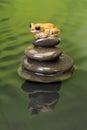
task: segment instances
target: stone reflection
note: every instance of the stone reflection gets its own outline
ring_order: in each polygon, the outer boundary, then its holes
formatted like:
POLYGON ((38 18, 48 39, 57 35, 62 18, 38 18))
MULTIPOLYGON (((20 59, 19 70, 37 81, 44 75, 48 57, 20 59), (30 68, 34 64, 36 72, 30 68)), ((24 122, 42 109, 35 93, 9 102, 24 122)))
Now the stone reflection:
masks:
POLYGON ((32 82, 27 80, 23 83, 22 88, 22 90, 26 92, 27 92, 29 99, 30 102, 28 107, 32 114, 33 115, 39 114, 39 112, 46 112, 54 110, 56 104, 57 104, 59 97, 59 91, 61 87, 61 81, 53 83, 49 83, 49 84, 37 82, 32 82))

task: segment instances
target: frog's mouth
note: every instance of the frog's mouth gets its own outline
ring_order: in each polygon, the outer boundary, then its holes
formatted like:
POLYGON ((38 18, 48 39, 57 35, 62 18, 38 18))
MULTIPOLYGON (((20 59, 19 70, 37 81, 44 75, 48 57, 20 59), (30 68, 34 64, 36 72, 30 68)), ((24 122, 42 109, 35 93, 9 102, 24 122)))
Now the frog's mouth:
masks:
POLYGON ((36 31, 30 31, 34 34, 36 34, 36 31))
POLYGON ((35 33, 37 36, 43 36, 43 33, 41 32, 35 33))
POLYGON ((38 36, 42 36, 43 34, 43 32, 37 32, 39 31, 35 32, 37 31, 31 31, 32 33, 38 36))
POLYGON ((44 34, 41 32, 32 30, 31 32, 34 34, 44 34))

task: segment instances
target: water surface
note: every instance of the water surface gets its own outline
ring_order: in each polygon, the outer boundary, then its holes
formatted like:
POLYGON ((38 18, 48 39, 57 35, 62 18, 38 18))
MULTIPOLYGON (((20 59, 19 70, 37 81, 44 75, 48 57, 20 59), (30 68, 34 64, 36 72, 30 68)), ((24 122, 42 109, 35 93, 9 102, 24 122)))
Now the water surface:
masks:
POLYGON ((59 130, 57 129, 64 130, 86 130, 87 128, 87 100, 87 42, 87 0, 82 0, 77 1, 75 0, 57 0, 51 1, 43 0, 45 1, 39 0, 35 1, 27 0, 23 1, 19 0, 0 0, 0 58, 0 130, 54 130, 59 130), (28 108, 29 99, 27 93, 22 90, 21 87, 25 80, 21 79, 17 74, 17 70, 20 64, 20 60, 24 53, 24 49, 29 46, 32 47, 31 43, 33 39, 33 35, 29 31, 29 24, 32 22, 50 22, 54 23, 58 27, 59 27, 61 31, 61 36, 62 42, 59 46, 64 50, 64 54, 66 54, 72 57, 75 63, 76 69, 72 77, 68 80, 62 83, 62 86, 59 92, 60 97, 57 104, 56 103, 55 109, 51 112, 40 113, 38 116, 32 117, 31 112, 28 108))

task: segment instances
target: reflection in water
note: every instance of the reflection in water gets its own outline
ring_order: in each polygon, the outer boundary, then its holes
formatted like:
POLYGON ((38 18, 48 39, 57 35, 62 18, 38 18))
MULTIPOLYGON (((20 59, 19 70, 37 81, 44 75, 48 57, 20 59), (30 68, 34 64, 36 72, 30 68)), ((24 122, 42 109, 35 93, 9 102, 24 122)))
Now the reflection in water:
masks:
POLYGON ((40 112, 45 112, 50 111, 54 109, 56 104, 57 103, 59 98, 59 94, 58 91, 60 90, 61 86, 61 81, 59 82, 46 84, 46 83, 33 82, 29 81, 25 81, 22 86, 22 90, 28 93, 30 101, 29 105, 29 109, 32 111, 32 115, 35 115, 39 113, 40 112))

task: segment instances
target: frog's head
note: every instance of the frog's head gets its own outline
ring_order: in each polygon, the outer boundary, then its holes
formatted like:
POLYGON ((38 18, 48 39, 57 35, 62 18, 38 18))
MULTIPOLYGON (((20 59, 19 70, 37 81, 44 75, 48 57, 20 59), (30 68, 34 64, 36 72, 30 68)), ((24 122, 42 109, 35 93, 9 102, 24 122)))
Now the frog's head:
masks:
POLYGON ((35 34, 40 32, 41 31, 41 27, 40 24, 36 24, 32 23, 30 25, 30 31, 35 34))

